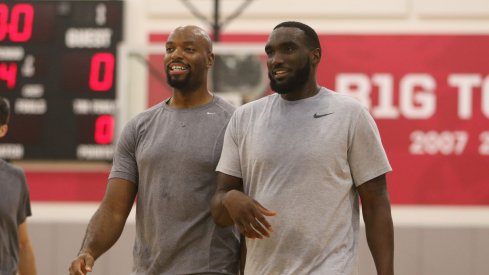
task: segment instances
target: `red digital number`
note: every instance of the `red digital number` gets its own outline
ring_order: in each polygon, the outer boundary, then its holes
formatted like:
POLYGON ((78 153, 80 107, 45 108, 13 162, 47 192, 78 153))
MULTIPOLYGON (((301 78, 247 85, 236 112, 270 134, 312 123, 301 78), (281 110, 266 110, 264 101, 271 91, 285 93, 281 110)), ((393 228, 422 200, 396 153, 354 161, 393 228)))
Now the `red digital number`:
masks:
POLYGON ((15 63, 0 63, 0 80, 6 81, 6 84, 7 88, 12 89, 14 88, 16 84, 17 72, 17 64, 15 63))
POLYGON ((34 10, 32 6, 28 4, 18 4, 13 6, 10 15, 10 24, 8 20, 9 16, 9 12, 7 4, 0 4, 0 41, 2 41, 6 38, 8 34, 12 42, 23 42, 27 41, 31 38, 32 34, 32 30, 34 17, 34 10), (20 29, 22 17, 23 19, 23 27, 24 28, 20 29))
POLYGON ((8 6, 7 8, 6 4, 1 4, 0 2, 0 41, 2 41, 5 39, 8 32, 8 6))
POLYGON ((98 53, 93 56, 91 60, 89 80, 89 86, 92 91, 101 92, 105 92, 112 88, 114 78, 115 60, 113 53, 98 53), (103 74, 101 74, 102 66, 104 66, 103 74))
POLYGON ((114 127, 114 120, 112 116, 113 115, 101 115, 96 119, 95 123, 95 127, 94 138, 96 143, 99 144, 109 144, 111 143, 113 139, 114 127))

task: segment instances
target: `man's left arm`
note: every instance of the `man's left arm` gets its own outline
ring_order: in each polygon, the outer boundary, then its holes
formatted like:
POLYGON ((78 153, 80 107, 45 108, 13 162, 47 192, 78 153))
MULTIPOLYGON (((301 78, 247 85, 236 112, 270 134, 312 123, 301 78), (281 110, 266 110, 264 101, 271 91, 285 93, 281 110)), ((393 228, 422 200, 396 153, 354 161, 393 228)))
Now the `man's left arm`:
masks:
POLYGON ((27 228, 27 221, 25 221, 19 225, 18 231, 19 239, 19 256, 18 271, 19 275, 36 275, 35 259, 27 228))
POLYGON ((394 275, 394 234, 389 197, 386 184, 386 178, 384 174, 360 185, 357 190, 361 199, 363 216, 368 245, 374 260, 378 275, 394 275))

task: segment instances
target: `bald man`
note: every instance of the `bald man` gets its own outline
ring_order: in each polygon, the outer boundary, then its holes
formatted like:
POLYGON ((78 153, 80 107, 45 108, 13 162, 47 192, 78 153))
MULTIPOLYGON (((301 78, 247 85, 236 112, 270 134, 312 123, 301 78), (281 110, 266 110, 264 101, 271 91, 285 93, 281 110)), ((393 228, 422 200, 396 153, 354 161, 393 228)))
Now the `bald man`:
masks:
POLYGON ((207 87, 207 74, 214 62, 211 39, 203 29, 195 26, 183 26, 176 29, 168 37, 164 62, 168 84, 174 89, 171 97, 136 116, 127 123, 118 141, 104 199, 88 225, 81 249, 69 268, 71 275, 86 274, 92 270, 95 260, 112 246, 119 238, 136 197, 136 236, 133 252, 134 263, 132 274, 238 274, 239 264, 239 234, 232 228, 222 228, 215 225, 211 217, 209 203, 216 188, 216 167, 221 151, 225 129, 234 110, 233 106, 213 94, 207 87))

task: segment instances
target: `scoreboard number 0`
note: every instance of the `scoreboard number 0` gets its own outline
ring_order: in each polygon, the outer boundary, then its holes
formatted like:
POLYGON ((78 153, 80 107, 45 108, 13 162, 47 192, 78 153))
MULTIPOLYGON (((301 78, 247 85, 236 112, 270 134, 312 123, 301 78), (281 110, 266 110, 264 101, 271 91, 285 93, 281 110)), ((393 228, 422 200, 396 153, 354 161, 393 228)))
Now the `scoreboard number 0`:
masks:
POLYGON ((34 10, 31 4, 15 4, 9 11, 9 7, 5 3, 0 3, 0 41, 6 40, 7 36, 9 40, 13 42, 26 42, 31 38, 32 34, 32 30, 34 15, 34 10))

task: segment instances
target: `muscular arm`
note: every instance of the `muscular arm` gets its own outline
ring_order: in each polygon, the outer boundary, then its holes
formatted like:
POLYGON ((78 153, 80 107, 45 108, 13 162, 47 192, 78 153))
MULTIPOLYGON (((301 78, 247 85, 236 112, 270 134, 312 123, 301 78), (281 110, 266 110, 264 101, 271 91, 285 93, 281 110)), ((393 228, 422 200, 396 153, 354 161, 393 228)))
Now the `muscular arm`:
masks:
POLYGON ((211 201, 211 212, 214 219, 215 223, 221 226, 227 226, 235 224, 243 235, 249 238, 258 238, 269 237, 272 227, 264 216, 274 216, 276 213, 265 208, 259 203, 243 193, 243 183, 241 178, 234 177, 223 173, 218 173, 217 184, 217 190, 211 201))
POLYGON ((131 210, 135 197, 137 193, 137 189, 135 184, 126 180, 115 178, 109 180, 104 198, 101 204, 89 222, 83 242, 78 256, 72 263, 70 269, 70 275, 76 275, 85 274, 92 269, 93 263, 96 259, 110 248, 115 243, 122 233, 126 220, 131 210))
POLYGON ((382 275, 394 275, 393 261, 394 255, 394 240, 393 223, 392 219, 388 192, 387 191, 385 174, 363 184, 358 187, 358 192, 360 196, 362 204, 363 217, 365 224, 367 241, 377 269, 377 274, 382 275))
MULTIPOLYGON (((243 186, 242 179, 224 174, 218 172, 218 186, 215 194, 212 199, 211 204, 211 212, 213 217, 216 224, 222 226, 229 226, 235 223, 223 203, 223 200, 227 193, 233 190, 242 193, 243 186)), ((245 237, 242 233, 240 236, 240 274, 243 275, 246 261, 246 257, 247 251, 246 246, 245 237)))
POLYGON ((217 181, 217 189, 211 201, 211 211, 214 221, 217 225, 224 226, 229 226, 235 223, 234 222, 229 213, 227 209, 223 204, 223 200, 227 193, 234 190, 242 193, 243 187, 242 179, 218 172, 217 181))
POLYGON ((35 259, 28 233, 27 223, 26 221, 20 225, 18 229, 19 241, 19 255, 20 257, 18 265, 18 269, 19 275, 36 275, 35 259))

